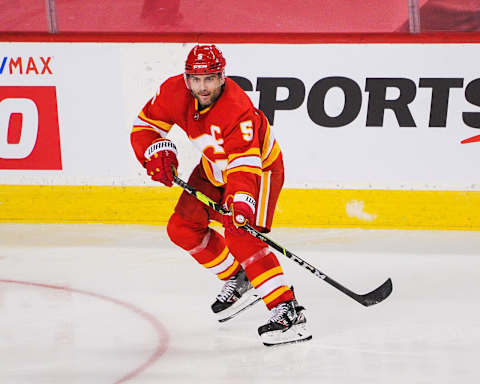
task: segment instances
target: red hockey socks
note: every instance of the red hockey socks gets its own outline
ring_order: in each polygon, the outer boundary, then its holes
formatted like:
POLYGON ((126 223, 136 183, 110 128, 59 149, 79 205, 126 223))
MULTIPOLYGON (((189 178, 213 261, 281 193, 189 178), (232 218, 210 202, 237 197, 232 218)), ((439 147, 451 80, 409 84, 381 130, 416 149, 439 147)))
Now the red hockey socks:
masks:
POLYGON ((173 242, 190 253, 197 261, 214 274, 221 280, 227 280, 239 271, 240 267, 239 263, 229 251, 224 239, 219 233, 207 227, 200 228, 196 228, 194 224, 187 221, 177 214, 173 214, 169 221, 167 228, 168 234, 173 242))
POLYGON ((284 279, 283 271, 276 257, 263 242, 253 237, 246 235, 239 235, 228 233, 227 242, 236 259, 240 262, 253 286, 262 298, 269 310, 281 303, 292 300, 294 296, 292 291, 286 283, 284 279))

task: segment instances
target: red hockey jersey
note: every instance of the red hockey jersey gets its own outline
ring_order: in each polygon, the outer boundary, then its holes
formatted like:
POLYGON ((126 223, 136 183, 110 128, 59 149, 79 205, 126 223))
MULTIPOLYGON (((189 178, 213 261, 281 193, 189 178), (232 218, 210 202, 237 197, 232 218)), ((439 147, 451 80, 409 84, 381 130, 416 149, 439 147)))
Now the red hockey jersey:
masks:
POLYGON ((177 75, 166 80, 161 86, 158 93, 145 105, 135 121, 131 135, 131 142, 138 160, 145 166, 144 152, 151 143, 160 137, 166 137, 171 127, 176 124, 185 131, 189 139, 202 153, 201 161, 206 174, 212 184, 216 186, 226 186, 226 197, 241 191, 257 197, 262 171, 278 169, 283 167, 279 145, 274 137, 267 119, 263 112, 254 107, 249 97, 233 80, 226 78, 223 93, 215 103, 199 112, 198 103, 186 86, 183 75, 177 75))

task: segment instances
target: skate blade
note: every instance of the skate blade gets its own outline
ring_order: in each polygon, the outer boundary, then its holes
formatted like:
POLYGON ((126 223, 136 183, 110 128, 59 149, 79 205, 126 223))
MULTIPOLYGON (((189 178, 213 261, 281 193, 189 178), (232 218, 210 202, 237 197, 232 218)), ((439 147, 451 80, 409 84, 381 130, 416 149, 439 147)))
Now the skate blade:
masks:
POLYGON ((270 347, 274 346, 304 342, 312 339, 312 334, 306 329, 306 325, 304 322, 303 324, 295 325, 285 331, 281 331, 269 332, 268 335, 264 334, 260 336, 264 345, 270 347))
POLYGON ((230 307, 220 313, 216 314, 218 322, 225 322, 235 317, 242 312, 251 307, 258 302, 261 301, 261 297, 253 292, 249 294, 248 293, 244 294, 241 298, 230 307))

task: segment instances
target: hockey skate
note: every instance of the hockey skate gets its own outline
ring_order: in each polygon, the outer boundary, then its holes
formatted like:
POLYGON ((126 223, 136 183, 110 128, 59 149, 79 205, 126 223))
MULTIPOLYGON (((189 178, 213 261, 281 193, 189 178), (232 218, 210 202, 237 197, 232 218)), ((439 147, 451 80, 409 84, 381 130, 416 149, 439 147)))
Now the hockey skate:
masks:
POLYGON ((300 342, 309 340, 313 337, 306 327, 306 319, 304 313, 305 308, 298 305, 298 303, 295 299, 290 301, 279 304, 271 310, 271 316, 267 324, 263 325, 258 328, 258 332, 264 345, 270 346, 300 342))
POLYGON ((212 310, 217 316, 218 322, 223 322, 231 319, 236 316, 241 312, 250 307, 261 300, 261 298, 255 291, 249 281, 243 269, 240 269, 240 271, 225 282, 220 293, 217 295, 216 300, 211 306, 212 310))

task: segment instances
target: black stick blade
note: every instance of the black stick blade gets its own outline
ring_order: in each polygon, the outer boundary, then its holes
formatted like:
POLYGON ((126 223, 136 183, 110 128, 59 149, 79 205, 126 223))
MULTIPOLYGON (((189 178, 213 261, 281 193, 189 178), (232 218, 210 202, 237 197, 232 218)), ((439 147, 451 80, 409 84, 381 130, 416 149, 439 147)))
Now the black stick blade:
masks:
POLYGON ((386 281, 379 287, 373 291, 364 295, 359 295, 358 300, 361 304, 368 307, 379 303, 386 299, 391 293, 393 288, 392 284, 392 280, 390 278, 386 281))

